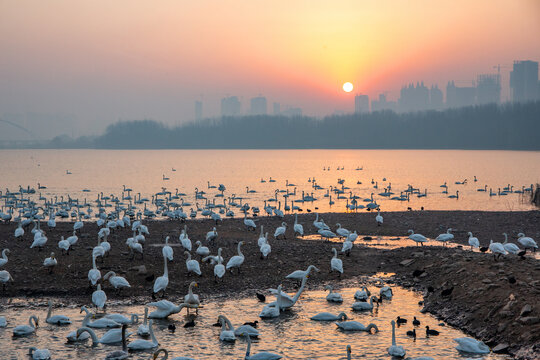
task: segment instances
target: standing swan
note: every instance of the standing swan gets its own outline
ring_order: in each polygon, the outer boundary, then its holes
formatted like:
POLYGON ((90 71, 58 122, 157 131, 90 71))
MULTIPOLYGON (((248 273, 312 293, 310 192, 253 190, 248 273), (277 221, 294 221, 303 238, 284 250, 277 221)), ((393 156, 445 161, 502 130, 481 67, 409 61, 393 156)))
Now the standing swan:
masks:
POLYGON ((406 353, 405 349, 401 346, 397 346, 396 344, 395 331, 395 321, 393 320, 391 321, 392 329, 392 344, 388 349, 388 354, 391 356, 400 358, 404 357, 406 353))
POLYGON ((88 279, 94 287, 101 277, 101 272, 97 269, 96 264, 96 259, 93 255, 92 259, 92 263, 93 267, 88 272, 88 279))
POLYGON ((304 235, 304 230, 302 225, 298 223, 298 214, 295 214, 294 231, 295 234, 299 234, 302 238, 304 235))
POLYGON ((169 282, 168 271, 168 259, 165 253, 163 254, 164 266, 164 271, 163 275, 157 278, 154 283, 153 289, 153 293, 156 294, 162 291, 163 296, 164 296, 166 288, 167 288, 169 282))
POLYGON ((222 250, 220 247, 218 250, 217 260, 217 264, 214 267, 214 273, 215 281, 216 283, 218 278, 222 279, 226 271, 225 267, 222 263, 222 259, 221 254, 222 250))
POLYGON ((243 241, 239 241, 237 248, 238 253, 239 254, 234 256, 227 262, 226 269, 231 271, 232 274, 232 268, 237 268, 239 274, 240 272, 240 267, 243 263, 245 258, 241 251, 241 246, 243 245, 243 241))
POLYGON ((186 261, 186 265, 188 273, 189 276, 191 272, 192 272, 200 276, 202 275, 202 273, 200 269, 200 266, 198 261, 194 259, 191 259, 191 255, 189 251, 185 251, 184 253, 187 257, 186 261))
POLYGON ((413 230, 408 230, 408 233, 411 234, 407 237, 410 237, 408 238, 416 242, 417 246, 420 244, 423 246, 423 243, 428 241, 426 237, 420 234, 415 234, 413 230))
POLYGON ((480 244, 478 238, 474 237, 473 236, 472 232, 468 232, 468 237, 469 235, 468 242, 471 247, 471 251, 472 250, 474 246, 474 248, 479 248, 480 246, 480 244))
POLYGON ((143 324, 139 325, 137 332, 138 335, 144 337, 146 337, 150 335, 148 324, 148 308, 149 307, 145 306, 145 310, 143 324))
POLYGON ((506 233, 502 233, 505 238, 505 240, 503 244, 504 249, 509 253, 513 254, 517 254, 520 250, 518 246, 516 244, 512 243, 508 243, 508 236, 506 233))
POLYGON ((11 253, 9 249, 4 249, 2 252, 2 257, 0 259, 0 267, 1 267, 7 264, 8 261, 7 254, 11 253))
POLYGON ((332 250, 334 254, 333 258, 331 260, 331 268, 330 272, 337 271, 338 273, 338 275, 340 278, 342 273, 343 275, 343 265, 342 260, 337 257, 337 252, 336 248, 332 248, 332 250))

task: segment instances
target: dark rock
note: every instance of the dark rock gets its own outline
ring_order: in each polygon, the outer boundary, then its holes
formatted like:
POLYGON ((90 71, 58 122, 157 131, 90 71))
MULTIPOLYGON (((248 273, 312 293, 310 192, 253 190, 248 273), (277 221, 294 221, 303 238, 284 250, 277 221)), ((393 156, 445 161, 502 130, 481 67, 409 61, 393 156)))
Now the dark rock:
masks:
POLYGON ((521 317, 519 320, 522 324, 527 325, 533 325, 539 323, 540 323, 540 318, 538 317, 521 317))
POLYGON ((528 304, 524 306, 523 307, 521 310, 520 315, 522 317, 524 317, 528 315, 532 312, 532 307, 528 304))
POLYGON ((508 350, 509 346, 510 345, 506 343, 502 343, 497 345, 491 350, 495 353, 506 353, 508 350))

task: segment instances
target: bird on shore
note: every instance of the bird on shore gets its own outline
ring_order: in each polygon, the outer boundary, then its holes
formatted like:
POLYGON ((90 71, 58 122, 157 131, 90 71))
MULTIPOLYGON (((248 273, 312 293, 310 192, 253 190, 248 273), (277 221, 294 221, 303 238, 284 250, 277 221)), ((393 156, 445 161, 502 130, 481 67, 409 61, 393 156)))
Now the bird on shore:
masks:
POLYGON ((8 249, 4 249, 1 254, 3 256, 0 259, 0 268, 8 263, 8 259, 7 255, 10 254, 10 250, 8 249))
POLYGON ((43 265, 48 271, 50 275, 53 271, 54 267, 58 266, 57 265, 57 260, 56 260, 54 252, 51 252, 50 257, 46 258, 43 263, 43 265))
POLYGON ((503 233, 504 238, 505 236, 505 242, 504 240, 503 246, 506 251, 511 254, 519 254, 517 253, 521 250, 520 249, 516 244, 512 243, 508 243, 508 237, 507 233, 503 233))
POLYGON ((518 236, 518 242, 522 245, 525 250, 529 249, 535 252, 538 247, 538 246, 535 240, 530 237, 526 237, 524 233, 519 233, 518 236))
POLYGON ((197 260, 191 258, 191 255, 189 251, 185 251, 184 253, 187 257, 186 262, 186 266, 188 274, 189 276, 192 272, 193 273, 197 274, 198 276, 202 276, 202 274, 199 263, 197 260))
POLYGON ((330 265, 330 272, 336 271, 338 274, 339 279, 343 273, 343 265, 342 260, 338 258, 338 256, 336 248, 332 248, 332 253, 333 251, 334 255, 331 260, 330 265))
POLYGON ((479 248, 480 246, 480 244, 478 238, 474 237, 473 236, 472 232, 468 232, 468 236, 469 236, 468 240, 468 244, 471 246, 471 250, 474 248, 479 248))
POLYGON ((502 244, 498 242, 493 242, 493 240, 490 240, 489 250, 493 253, 495 258, 499 258, 501 255, 505 255, 508 253, 507 252, 502 244))
POLYGON ((454 239, 454 235, 452 233, 451 235, 452 228, 448 228, 446 233, 441 234, 437 236, 435 240, 442 242, 446 245, 446 242, 454 239))
POLYGON ((237 246, 237 250, 238 254, 234 256, 227 262, 226 269, 231 271, 232 274, 233 269, 236 268, 239 274, 241 265, 244 263, 245 258, 242 252, 241 251, 241 246, 242 246, 244 242, 240 241, 237 246))
POLYGON ((298 214, 295 214, 295 220, 293 229, 295 234, 299 234, 302 238, 304 235, 304 230, 302 224, 298 223, 298 214))
POLYGON ((416 234, 413 230, 408 230, 408 233, 411 234, 407 237, 410 237, 408 238, 416 242, 417 246, 420 244, 423 246, 423 242, 424 243, 428 241, 426 237, 420 234, 416 234))
POLYGON ((379 226, 383 225, 383 217, 380 213, 380 209, 376 210, 378 211, 377 215, 375 219, 377 223, 377 226, 379 226))

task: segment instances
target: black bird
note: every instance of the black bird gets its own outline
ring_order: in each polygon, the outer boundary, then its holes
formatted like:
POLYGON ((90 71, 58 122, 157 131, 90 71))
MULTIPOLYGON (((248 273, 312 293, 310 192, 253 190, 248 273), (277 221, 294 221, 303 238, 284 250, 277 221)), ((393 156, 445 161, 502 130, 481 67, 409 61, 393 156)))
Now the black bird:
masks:
POLYGON ((414 277, 418 277, 424 273, 426 271, 417 269, 413 271, 412 276, 414 277))
POLYGON ((426 336, 432 335, 437 336, 435 335, 439 335, 439 331, 430 329, 429 326, 426 326, 426 336))
POLYGON ((416 339, 416 332, 414 328, 412 331, 408 331, 407 330, 406 335, 412 337, 416 339))
POLYGON ((454 287, 452 287, 442 290, 441 295, 442 296, 447 296, 451 295, 451 294, 453 291, 454 287))
POLYGON ((246 322, 242 325, 249 325, 253 327, 253 328, 257 328, 258 322, 257 320, 253 322, 246 322))
POLYGON ((153 274, 151 274, 145 277, 146 282, 147 281, 150 282, 154 281, 155 277, 155 275, 153 274))
POLYGON ((173 324, 169 324, 168 326, 168 330, 172 332, 175 332, 176 328, 177 327, 173 324))
POLYGON ((220 321, 215 322, 217 323, 212 324, 212 326, 217 327, 221 327, 222 326, 220 321))
POLYGON ((434 292, 434 290, 433 285, 432 287, 431 285, 427 287, 428 294, 429 293, 434 292))
POLYGON ((418 326, 420 325, 420 321, 416 319, 418 318, 414 317, 414 319, 412 323, 414 326, 418 326))
POLYGON ((522 250, 517 253, 517 254, 520 258, 520 260, 524 260, 525 259, 524 257, 526 253, 526 250, 522 250))
POLYGON ((398 325, 401 324, 407 323, 407 319, 401 318, 399 317, 401 316, 398 316, 396 322, 398 325))
POLYGON ((508 280, 510 284, 515 284, 516 282, 516 280, 514 276, 510 276, 509 275, 508 280))
POLYGON ((195 325, 194 319, 191 319, 191 320, 183 325, 184 328, 194 327, 195 325))
POLYGON ((490 248, 486 247, 480 247, 479 250, 483 253, 484 253, 490 248))
POLYGON ((264 295, 260 293, 256 293, 256 295, 259 301, 261 302, 265 302, 266 300, 266 299, 265 295, 264 295))

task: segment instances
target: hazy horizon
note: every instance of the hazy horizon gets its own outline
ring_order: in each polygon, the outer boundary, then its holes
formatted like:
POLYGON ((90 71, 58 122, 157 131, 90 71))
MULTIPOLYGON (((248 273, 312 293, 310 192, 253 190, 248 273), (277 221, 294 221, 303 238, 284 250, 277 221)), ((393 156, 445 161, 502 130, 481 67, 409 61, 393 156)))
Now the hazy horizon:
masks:
POLYGON ((513 2, 499 1, 411 2, 341 1, 330 3, 314 1, 257 3, 246 1, 227 2, 147 1, 79 1, 55 0, 45 2, 23 1, 3 1, 0 5, 0 78, 0 118, 15 114, 42 114, 46 117, 58 117, 48 131, 76 136, 101 133, 106 126, 121 119, 153 119, 173 126, 194 120, 194 100, 203 100, 203 117, 217 117, 220 113, 220 99, 228 95, 240 96, 244 112, 251 98, 260 94, 268 98, 270 113, 273 102, 279 102, 283 108, 300 107, 305 115, 321 117, 339 111, 354 112, 354 93, 368 94, 372 99, 385 92, 394 101, 403 85, 420 81, 444 89, 449 79, 461 84, 470 84, 478 74, 497 73, 496 65, 501 65, 503 101, 508 99, 508 68, 514 60, 540 60, 540 2, 524 0, 513 2), (341 87, 348 80, 356 87, 352 93, 344 93, 341 87))

